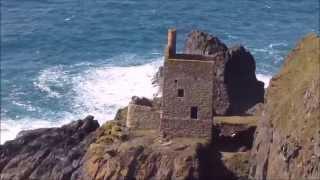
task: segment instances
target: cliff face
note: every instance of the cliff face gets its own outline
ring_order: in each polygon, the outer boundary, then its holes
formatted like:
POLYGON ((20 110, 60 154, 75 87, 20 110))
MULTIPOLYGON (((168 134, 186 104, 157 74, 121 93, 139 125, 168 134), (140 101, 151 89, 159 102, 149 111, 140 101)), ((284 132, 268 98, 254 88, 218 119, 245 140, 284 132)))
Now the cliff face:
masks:
POLYGON ((265 98, 266 102, 260 119, 257 127, 256 136, 252 153, 253 160, 251 163, 251 177, 257 179, 320 179, 320 93, 320 38, 313 34, 311 34, 302 39, 288 56, 279 74, 272 78, 265 98))

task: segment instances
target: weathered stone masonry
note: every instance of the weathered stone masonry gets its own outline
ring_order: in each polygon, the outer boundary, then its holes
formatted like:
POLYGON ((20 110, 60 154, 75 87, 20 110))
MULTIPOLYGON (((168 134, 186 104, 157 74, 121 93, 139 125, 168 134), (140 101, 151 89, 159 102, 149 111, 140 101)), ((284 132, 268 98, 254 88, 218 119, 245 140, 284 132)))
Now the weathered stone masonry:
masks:
POLYGON ((165 51, 164 74, 163 96, 162 101, 162 115, 160 125, 160 131, 166 135, 177 136, 206 137, 210 138, 211 136, 213 113, 213 70, 214 63, 204 56, 183 54, 176 54, 175 50, 176 34, 176 30, 169 30, 168 35, 168 44, 165 51))
POLYGON ((127 127, 137 129, 158 129, 165 135, 175 137, 192 137, 211 138, 213 116, 214 112, 213 108, 214 68, 215 64, 213 60, 218 60, 225 57, 221 54, 217 54, 216 57, 208 57, 200 55, 180 54, 176 54, 176 31, 172 29, 168 31, 168 43, 165 50, 164 75, 161 104, 148 102, 148 100, 144 98, 131 101, 128 107, 127 118, 127 127))
POLYGON ((141 129, 159 129, 160 123, 160 108, 154 105, 150 106, 136 104, 132 102, 130 102, 128 106, 127 119, 126 125, 128 128, 141 129))

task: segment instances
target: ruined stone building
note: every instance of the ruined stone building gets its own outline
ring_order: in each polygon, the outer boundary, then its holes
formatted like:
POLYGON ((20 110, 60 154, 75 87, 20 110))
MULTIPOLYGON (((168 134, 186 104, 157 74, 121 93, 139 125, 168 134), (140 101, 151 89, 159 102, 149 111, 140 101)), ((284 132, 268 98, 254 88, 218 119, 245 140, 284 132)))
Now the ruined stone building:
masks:
POLYGON ((176 136, 186 136, 207 137, 211 137, 211 132, 213 117, 213 84, 214 80, 213 69, 214 64, 212 60, 208 59, 204 56, 185 54, 176 54, 176 30, 172 29, 168 31, 168 43, 165 51, 164 72, 163 92, 161 112, 160 129, 161 132, 167 135, 176 136))
POLYGON ((213 59, 223 58, 225 57, 217 55, 215 58, 199 55, 185 54, 176 54, 176 30, 170 29, 168 32, 168 43, 165 51, 163 88, 162 91, 161 105, 155 105, 151 102, 149 103, 144 99, 134 100, 128 105, 127 126, 130 128, 153 129, 159 129, 162 134, 175 137, 193 137, 210 138, 211 136, 213 117, 214 113, 213 104, 214 73, 213 68, 214 64, 213 59))

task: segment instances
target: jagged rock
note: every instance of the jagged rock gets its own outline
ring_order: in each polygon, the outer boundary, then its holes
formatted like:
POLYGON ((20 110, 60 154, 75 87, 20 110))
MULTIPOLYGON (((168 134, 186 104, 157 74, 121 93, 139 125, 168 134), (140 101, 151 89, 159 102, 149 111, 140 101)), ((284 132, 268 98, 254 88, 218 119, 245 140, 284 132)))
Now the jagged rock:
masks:
POLYGON ((185 53, 189 54, 204 55, 211 55, 221 51, 223 52, 227 51, 227 46, 218 39, 218 38, 211 35, 207 33, 200 31, 195 30, 190 32, 185 43, 184 52, 185 53))
POLYGON ((320 38, 315 34, 311 34, 303 38, 287 57, 283 66, 280 71, 280 73, 273 77, 267 90, 266 101, 263 110, 262 115, 257 127, 257 132, 252 151, 252 158, 250 176, 254 179, 287 179, 287 180, 299 178, 304 179, 320 179, 320 156, 317 150, 320 144, 319 122, 320 118, 320 58, 320 38))
POLYGON ((58 128, 46 128, 20 132, 16 140, 9 141, 0 146, 0 180, 22 179, 20 180, 29 179, 70 179, 71 175, 76 172, 81 165, 81 160, 89 145, 93 140, 92 132, 94 132, 99 126, 98 122, 91 116, 89 116, 84 119, 76 121, 58 128))
POLYGON ((264 101, 264 83, 257 80, 255 73, 255 61, 251 53, 242 46, 237 45, 228 49, 224 71, 224 81, 220 81, 226 87, 229 103, 230 104, 227 111, 227 114, 243 114, 255 105, 264 101))
POLYGON ((118 109, 116 114, 114 118, 114 120, 119 121, 119 124, 120 122, 123 126, 124 125, 126 124, 127 116, 128 106, 126 106, 126 107, 118 109))

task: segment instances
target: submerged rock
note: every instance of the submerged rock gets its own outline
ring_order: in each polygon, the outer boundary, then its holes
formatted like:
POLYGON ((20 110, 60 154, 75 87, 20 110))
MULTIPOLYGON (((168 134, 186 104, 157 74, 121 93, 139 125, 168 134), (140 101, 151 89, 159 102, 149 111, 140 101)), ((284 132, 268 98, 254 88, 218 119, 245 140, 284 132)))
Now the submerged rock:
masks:
POLYGON ((263 112, 258 124, 257 133, 252 151, 252 158, 250 176, 255 179, 294 179, 298 178, 305 179, 320 179, 320 155, 319 151, 320 143, 320 82, 320 38, 314 34, 310 34, 299 42, 298 44, 287 57, 279 73, 273 77, 267 90, 266 101, 263 112))

